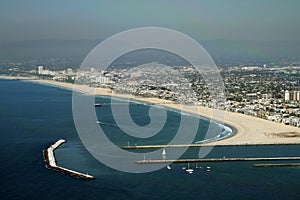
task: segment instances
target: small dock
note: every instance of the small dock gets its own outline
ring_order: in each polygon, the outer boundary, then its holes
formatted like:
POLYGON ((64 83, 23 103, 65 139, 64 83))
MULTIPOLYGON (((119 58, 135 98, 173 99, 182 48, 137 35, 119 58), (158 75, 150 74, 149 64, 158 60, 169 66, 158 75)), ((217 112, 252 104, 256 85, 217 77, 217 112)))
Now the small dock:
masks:
POLYGON ((229 162, 248 161, 277 161, 296 160, 300 160, 300 157, 267 157, 263 158, 217 158, 199 159, 187 159, 169 160, 141 160, 136 162, 136 164, 152 164, 171 163, 184 163, 203 162, 229 162))
POLYGON ((68 175, 83 179, 88 180, 93 180, 96 179, 92 176, 87 174, 85 174, 72 170, 58 166, 57 167, 56 160, 54 154, 55 149, 59 148, 58 147, 66 142, 66 140, 60 139, 45 150, 43 152, 45 160, 45 164, 47 168, 55 170, 68 175))

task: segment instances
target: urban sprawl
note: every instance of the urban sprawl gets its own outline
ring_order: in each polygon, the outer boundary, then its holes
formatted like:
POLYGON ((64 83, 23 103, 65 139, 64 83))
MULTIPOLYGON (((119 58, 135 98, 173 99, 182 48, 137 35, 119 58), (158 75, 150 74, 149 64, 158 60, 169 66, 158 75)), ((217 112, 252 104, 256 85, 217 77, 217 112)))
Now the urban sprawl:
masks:
POLYGON ((98 87, 109 88, 118 93, 130 94, 142 97, 151 97, 169 100, 183 104, 195 104, 208 107, 215 107, 229 111, 236 112, 269 120, 288 125, 300 127, 300 67, 296 66, 279 67, 257 66, 233 66, 219 67, 218 72, 222 78, 222 83, 225 87, 224 95, 224 99, 216 104, 211 94, 211 88, 195 67, 187 66, 169 67, 155 64, 149 64, 145 67, 139 67, 119 69, 112 68, 104 71, 91 67, 84 70, 73 70, 69 68, 65 70, 55 71, 48 70, 43 66, 38 66, 36 70, 26 71, 15 68, 11 68, 7 75, 23 77, 22 76, 30 77, 34 79, 50 79, 55 81, 68 82, 87 85, 94 87, 98 87))

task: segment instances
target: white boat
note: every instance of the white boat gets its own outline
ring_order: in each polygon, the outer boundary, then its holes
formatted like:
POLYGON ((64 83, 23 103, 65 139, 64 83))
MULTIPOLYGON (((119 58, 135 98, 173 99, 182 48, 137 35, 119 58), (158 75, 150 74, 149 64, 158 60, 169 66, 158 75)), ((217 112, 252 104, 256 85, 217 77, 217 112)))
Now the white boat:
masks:
POLYGON ((166 167, 169 171, 171 168, 168 164, 166 167))
POLYGON ((189 162, 188 164, 188 169, 187 167, 186 172, 189 172, 187 173, 192 174, 194 170, 189 168, 189 162))
POLYGON ((166 152, 165 148, 163 148, 162 155, 162 156, 166 156, 166 152))
POLYGON ((209 166, 207 166, 206 169, 207 172, 211 172, 211 167, 209 166))

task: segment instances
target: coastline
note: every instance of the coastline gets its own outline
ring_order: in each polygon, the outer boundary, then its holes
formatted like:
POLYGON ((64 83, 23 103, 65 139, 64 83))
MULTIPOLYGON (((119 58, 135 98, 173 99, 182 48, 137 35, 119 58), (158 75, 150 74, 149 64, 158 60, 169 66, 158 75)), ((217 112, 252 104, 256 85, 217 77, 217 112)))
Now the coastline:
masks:
POLYGON ((0 76, 0 79, 9 79, 13 80, 18 79, 25 81, 59 87, 94 95, 114 97, 119 98, 132 100, 149 104, 153 104, 195 115, 201 116, 207 118, 208 120, 213 118, 217 122, 219 121, 223 124, 229 125, 235 129, 236 133, 232 136, 218 141, 207 143, 209 145, 227 146, 246 145, 257 145, 296 144, 300 144, 300 128, 289 126, 259 118, 238 113, 228 112, 200 106, 183 106, 167 100, 152 98, 137 97, 132 95, 116 94, 112 90, 104 88, 94 88, 84 85, 76 85, 69 83, 53 81, 54 80, 44 80, 5 76, 0 76))

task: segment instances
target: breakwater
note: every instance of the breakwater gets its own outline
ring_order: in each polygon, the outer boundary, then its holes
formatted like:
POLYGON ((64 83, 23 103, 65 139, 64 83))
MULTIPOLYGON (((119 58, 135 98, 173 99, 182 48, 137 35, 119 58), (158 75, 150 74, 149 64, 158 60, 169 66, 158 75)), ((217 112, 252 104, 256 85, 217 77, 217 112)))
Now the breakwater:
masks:
POLYGON ((71 176, 87 180, 91 180, 96 179, 92 176, 87 174, 85 174, 72 170, 58 166, 57 165, 54 153, 55 149, 56 149, 61 145, 67 141, 65 140, 61 139, 59 140, 53 144, 48 148, 43 151, 44 158, 45 160, 45 164, 47 168, 52 169, 71 176))
POLYGON ((267 157, 263 158, 217 158, 199 159, 187 159, 169 160, 142 160, 135 162, 138 164, 151 164, 170 163, 184 163, 203 162, 216 162, 241 161, 275 161, 294 160, 300 160, 300 157, 267 157))
POLYGON ((273 163, 269 164, 270 163, 266 164, 255 164, 252 166, 257 167, 300 167, 300 163, 279 163, 271 164, 273 163))
POLYGON ((295 145, 299 144, 298 140, 297 142, 291 143, 287 143, 283 142, 279 143, 267 143, 269 142, 261 143, 235 143, 217 144, 206 143, 198 144, 194 144, 196 143, 190 144, 181 144, 163 145, 134 145, 129 146, 129 145, 121 147, 123 148, 121 149, 133 149, 131 150, 138 149, 151 149, 170 148, 189 148, 193 147, 197 148, 202 147, 223 147, 242 146, 263 146, 288 145, 295 145))

